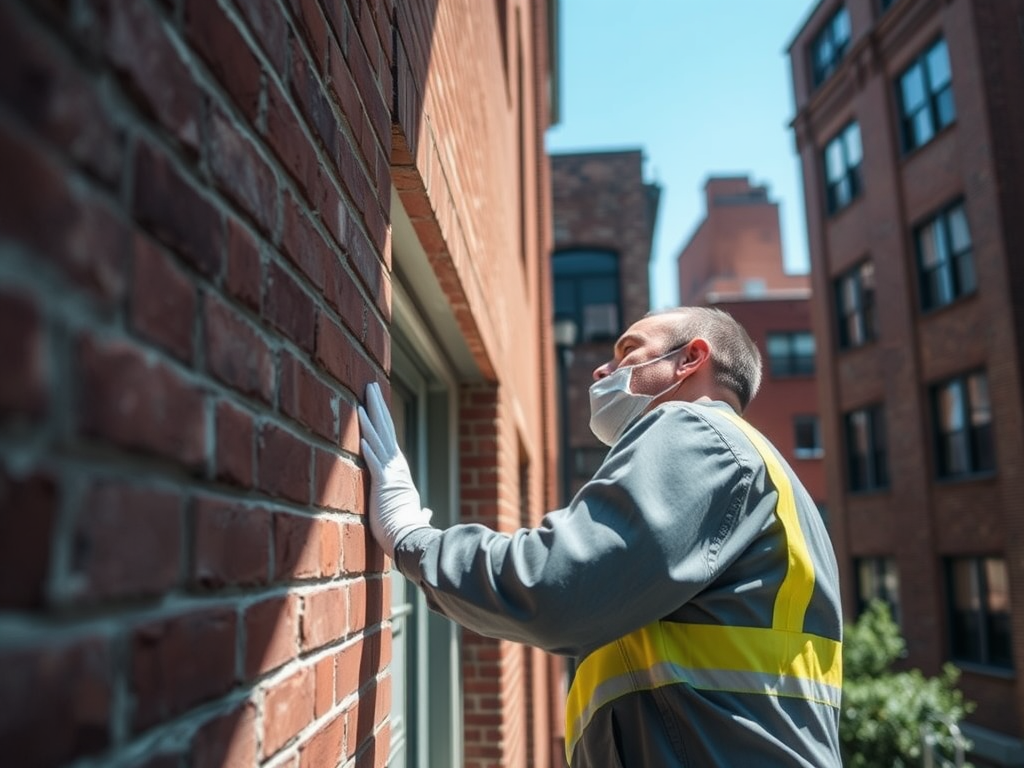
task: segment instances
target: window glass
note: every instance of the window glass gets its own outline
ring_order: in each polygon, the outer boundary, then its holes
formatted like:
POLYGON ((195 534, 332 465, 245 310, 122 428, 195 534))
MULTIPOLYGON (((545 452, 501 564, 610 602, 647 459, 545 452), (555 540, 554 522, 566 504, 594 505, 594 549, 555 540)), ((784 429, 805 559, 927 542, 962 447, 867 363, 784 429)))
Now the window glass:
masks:
POLYGON ((577 340, 583 342, 615 339, 621 333, 621 318, 619 260, 615 253, 607 251, 572 250, 555 253, 553 258, 555 313, 555 319, 570 319, 576 323, 577 340))

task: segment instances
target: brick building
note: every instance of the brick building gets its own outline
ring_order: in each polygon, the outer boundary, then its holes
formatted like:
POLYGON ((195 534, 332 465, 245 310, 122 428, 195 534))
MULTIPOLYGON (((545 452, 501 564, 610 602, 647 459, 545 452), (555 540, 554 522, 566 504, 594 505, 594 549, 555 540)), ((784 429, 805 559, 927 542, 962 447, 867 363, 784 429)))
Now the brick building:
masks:
POLYGON ((608 450, 590 431, 589 389, 593 370, 609 358, 613 344, 622 331, 649 311, 649 269, 660 187, 644 180, 642 151, 635 150, 556 154, 551 157, 554 228, 554 251, 552 259, 555 341, 559 359, 562 475, 563 504, 594 474, 608 450))
POLYGON ((1024 668, 1024 392, 1022 385, 1024 306, 1017 298, 1024 290, 1024 46, 1024 3, 1019 0, 824 0, 815 4, 789 48, 796 105, 793 127, 802 164, 813 281, 812 312, 816 326, 830 518, 843 578, 845 609, 851 619, 872 596, 892 603, 909 646, 908 664, 934 675, 944 661, 954 661, 963 671, 960 686, 978 706, 968 726, 979 764, 1024 765, 1024 688, 1017 673, 1024 668))
POLYGON ((767 187, 752 185, 746 176, 721 176, 709 178, 705 185, 705 216, 677 257, 680 305, 714 306, 728 312, 742 324, 763 354, 764 368, 762 386, 744 416, 770 439, 791 465, 821 509, 827 506, 817 394, 815 346, 810 314, 809 276, 785 273, 777 203, 769 199, 767 187))
POLYGON ((0 590, 0 762, 21 767, 75 766, 548 766, 561 764, 562 671, 552 656, 474 635, 437 618, 389 566, 365 527, 366 486, 354 409, 370 380, 384 385, 426 504, 439 524, 472 519, 505 531, 534 522, 557 501, 554 366, 550 316, 550 176, 542 138, 557 106, 556 0, 394 2, 390 0, 86 0, 81 3, 12 1, 0 4, 0 590))

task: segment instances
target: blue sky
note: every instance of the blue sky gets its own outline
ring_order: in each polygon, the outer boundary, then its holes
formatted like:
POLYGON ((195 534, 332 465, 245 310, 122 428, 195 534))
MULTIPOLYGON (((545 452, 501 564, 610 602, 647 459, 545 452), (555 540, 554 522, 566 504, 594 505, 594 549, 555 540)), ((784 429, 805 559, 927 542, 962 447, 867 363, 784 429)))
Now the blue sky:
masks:
POLYGON ((784 258, 788 271, 806 271, 808 260, 799 162, 790 125, 794 112, 787 47, 817 0, 561 0, 561 122, 546 133, 549 152, 642 148, 645 155, 645 177, 663 187, 651 269, 651 307, 673 306, 677 301, 676 257, 705 213, 703 188, 708 176, 747 174, 755 184, 767 184, 770 196, 780 204, 784 258))

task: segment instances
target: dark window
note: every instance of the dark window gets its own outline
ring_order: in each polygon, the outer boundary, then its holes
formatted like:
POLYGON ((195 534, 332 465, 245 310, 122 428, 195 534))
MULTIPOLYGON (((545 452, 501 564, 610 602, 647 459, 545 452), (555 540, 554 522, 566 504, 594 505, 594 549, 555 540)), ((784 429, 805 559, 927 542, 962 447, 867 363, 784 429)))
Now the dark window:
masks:
POLYGON ((878 337, 875 303, 874 271, 872 262, 864 261, 840 276, 835 283, 839 344, 842 349, 858 347, 878 337))
POLYGON ((898 623, 900 614, 899 591, 899 583, 895 560, 889 557, 858 558, 855 562, 857 581, 857 596, 858 614, 863 613, 873 600, 880 600, 886 603, 894 620, 898 623))
POLYGON ((859 196, 862 187, 860 175, 862 152, 860 132, 858 123, 853 122, 848 125, 826 145, 824 152, 824 161, 827 211, 831 214, 843 209, 859 196))
POLYGON ((849 489, 854 492, 880 489, 888 486, 887 454, 884 423, 884 412, 881 406, 872 406, 847 413, 844 418, 845 424, 845 443, 847 454, 848 478, 849 489))
POLYGON ((786 333, 768 333, 767 338, 767 348, 769 367, 772 376, 779 378, 814 374, 815 368, 815 342, 812 332, 788 332, 786 333))
POLYGON ((1008 669, 1012 668, 1012 639, 1010 623, 1011 607, 1006 564, 1004 559, 996 557, 951 558, 947 562, 947 580, 950 605, 950 631, 951 655, 955 661, 969 662, 1008 669))
POLYGON ((917 249, 922 310, 926 311, 947 305, 959 297, 972 292, 977 288, 973 260, 971 236, 963 203, 957 202, 916 229, 915 238, 917 249))
POLYGON ((951 81, 951 70, 945 41, 940 39, 919 57, 899 76, 897 88, 900 108, 902 138, 905 151, 910 151, 927 143, 943 128, 952 123, 956 116, 951 81))
POLYGON ((794 419, 795 443, 795 457, 800 459, 819 458, 824 454, 821 439, 819 418, 814 415, 796 415, 794 419))
POLYGON ((987 378, 984 372, 976 372, 943 382, 932 387, 932 400, 935 424, 937 473, 941 478, 952 478, 993 471, 995 464, 992 427, 992 415, 987 378))
POLYGON ((851 37, 851 31, 849 15, 845 7, 841 7, 825 24, 821 30, 811 43, 811 61, 813 85, 816 87, 824 82, 838 67, 849 45, 851 37))
POLYGON ((621 320, 619 278, 619 260, 615 253, 607 251, 575 250, 558 252, 553 257, 555 305, 555 319, 571 319, 577 324, 578 340, 583 342, 615 340, 621 332, 621 320))

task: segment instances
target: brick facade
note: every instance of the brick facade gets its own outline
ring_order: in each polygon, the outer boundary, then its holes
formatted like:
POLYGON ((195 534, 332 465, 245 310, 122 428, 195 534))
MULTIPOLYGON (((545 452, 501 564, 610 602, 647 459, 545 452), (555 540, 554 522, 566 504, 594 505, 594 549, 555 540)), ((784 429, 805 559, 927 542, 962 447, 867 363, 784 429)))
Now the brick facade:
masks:
MULTIPOLYGON (((1020 217, 1024 122, 1024 50, 1019 33, 1024 14, 1022 2, 897 0, 886 11, 870 0, 847 0, 852 32, 849 47, 832 76, 812 88, 808 55, 812 39, 841 3, 819 2, 789 47, 797 112, 793 126, 802 163, 814 289, 813 313, 819 344, 822 410, 824 414, 828 492, 848 617, 855 611, 854 559, 860 556, 892 556, 898 566, 903 630, 909 646, 908 663, 933 674, 950 656, 950 610, 942 565, 944 558, 987 555, 1004 559, 1008 570, 1014 669, 1024 668, 1024 576, 1020 509, 1024 508, 1024 486, 1019 468, 1024 458, 1021 353, 1022 309, 1014 297, 1021 284, 1020 247, 1024 233, 1020 217), (996 472, 953 482, 936 480, 934 424, 928 398, 929 386, 951 376, 982 369, 989 379, 996 472), (969 226, 978 288, 949 305, 930 312, 921 311, 914 229, 948 204, 962 199, 969 226), (901 143, 896 80, 917 57, 940 38, 947 44, 956 119, 923 145, 906 152, 901 143), (890 484, 872 493, 849 493, 846 479, 841 414, 876 401, 884 404, 890 484), (838 349, 834 280, 866 257, 873 260, 878 339, 847 351, 838 349), (861 194, 832 216, 826 211, 822 154, 826 143, 853 119, 859 124, 863 150, 861 194)), ((1024 737, 1024 688, 1003 671, 965 664, 961 688, 980 705, 970 721, 1002 736, 1024 737)), ((1010 742, 1014 760, 1024 755, 1020 742, 1010 742)))
MULTIPOLYGON (((390 753, 394 666, 389 565, 365 527, 367 480, 360 456, 355 408, 370 380, 390 390, 397 291, 424 307, 408 254, 395 245, 396 220, 408 221, 439 291, 444 343, 466 350, 452 378, 460 428, 473 436, 456 447, 456 463, 487 457, 456 490, 455 512, 504 530, 535 522, 556 500, 553 368, 549 318, 550 179, 542 141, 549 115, 550 4, 538 0, 321 3, 317 0, 89 0, 73 3, 13 1, 0 6, 0 308, 0 650, 0 752, 18 766, 384 766, 390 753)), ((559 763, 560 668, 549 656, 513 645, 467 635, 461 650, 466 715, 457 765, 546 766, 559 763)))

